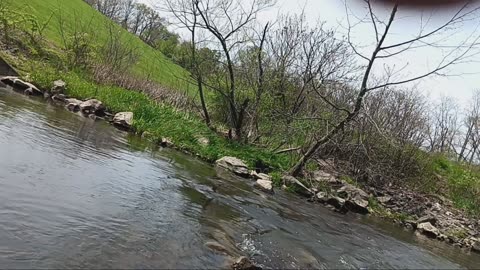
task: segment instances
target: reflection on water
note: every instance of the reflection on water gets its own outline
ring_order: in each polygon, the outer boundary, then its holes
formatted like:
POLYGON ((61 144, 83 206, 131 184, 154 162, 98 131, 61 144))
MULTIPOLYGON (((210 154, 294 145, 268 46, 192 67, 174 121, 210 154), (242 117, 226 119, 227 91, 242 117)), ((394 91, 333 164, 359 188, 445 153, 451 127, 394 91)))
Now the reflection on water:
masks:
POLYGON ((57 107, 1 89, 0 94, 0 264, 2 268, 211 268, 224 267, 232 256, 251 255, 256 262, 268 268, 445 268, 474 267, 480 265, 479 255, 468 255, 440 243, 418 238, 403 230, 373 219, 338 215, 319 206, 306 203, 297 197, 279 192, 273 197, 252 189, 250 182, 213 169, 199 160, 168 149, 158 149, 139 139, 112 128, 107 124, 80 117, 57 107), (221 243, 227 254, 210 249, 207 243, 221 243))

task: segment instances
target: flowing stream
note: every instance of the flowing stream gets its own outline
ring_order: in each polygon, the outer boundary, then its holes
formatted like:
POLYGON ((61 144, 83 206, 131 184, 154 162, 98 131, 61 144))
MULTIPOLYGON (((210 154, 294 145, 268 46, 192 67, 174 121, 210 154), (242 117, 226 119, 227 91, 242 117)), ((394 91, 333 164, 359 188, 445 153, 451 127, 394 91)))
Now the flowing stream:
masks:
POLYGON ((23 96, 6 89, 0 89, 0 268, 212 268, 227 267, 232 259, 246 254, 264 268, 338 268, 364 269, 385 268, 480 268, 480 255, 467 254, 456 248, 420 237, 386 222, 367 217, 336 214, 320 205, 310 203, 293 195, 278 191, 272 196, 253 189, 250 181, 232 176, 196 159, 173 150, 157 148, 138 138, 117 130, 106 123, 84 118, 40 100, 23 96))

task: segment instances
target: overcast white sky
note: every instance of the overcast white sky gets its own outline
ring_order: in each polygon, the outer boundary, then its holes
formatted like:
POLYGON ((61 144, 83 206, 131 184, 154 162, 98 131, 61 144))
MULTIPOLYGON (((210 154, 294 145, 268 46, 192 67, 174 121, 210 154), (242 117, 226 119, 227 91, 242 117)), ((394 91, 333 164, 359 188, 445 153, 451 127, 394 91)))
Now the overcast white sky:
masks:
MULTIPOLYGON (((450 70, 457 74, 461 73, 464 75, 451 77, 436 77, 423 80, 417 86, 418 89, 434 98, 444 95, 457 99, 462 106, 466 105, 474 89, 480 89, 480 61, 480 57, 470 59, 474 62, 456 66, 450 70)), ((313 24, 318 20, 325 21, 330 27, 337 27, 341 24, 346 25, 346 14, 343 0, 302 0, 298 1, 286 0, 278 0, 277 5, 260 16, 262 21, 275 21, 279 13, 300 13, 304 7, 309 22, 313 24)), ((404 75, 406 79, 410 75, 417 74, 435 64, 441 56, 440 52, 430 49, 428 50, 418 50, 414 52, 395 59, 399 63, 409 64, 409 69, 404 75)), ((396 38, 403 39, 410 37, 416 33, 420 20, 420 13, 415 11, 400 8, 398 17, 402 18, 392 30, 393 36, 390 42, 394 42, 396 38)), ((367 46, 372 37, 372 29, 364 27, 358 28, 353 33, 355 41, 362 42, 367 46)), ((432 26, 437 25, 442 22, 451 14, 452 10, 438 10, 434 12, 431 11, 427 14, 433 14, 432 26)), ((467 25, 460 34, 449 38, 453 42, 459 41, 467 35, 477 25, 467 25)), ((363 1, 353 1, 359 4, 352 4, 348 7, 356 14, 364 14, 364 6, 360 3, 363 1)), ((377 6, 376 9, 379 13, 388 16, 387 10, 381 6, 377 6)), ((162 0, 139 0, 142 2, 159 5, 162 0)), ((341 27, 339 31, 343 31, 341 27)))

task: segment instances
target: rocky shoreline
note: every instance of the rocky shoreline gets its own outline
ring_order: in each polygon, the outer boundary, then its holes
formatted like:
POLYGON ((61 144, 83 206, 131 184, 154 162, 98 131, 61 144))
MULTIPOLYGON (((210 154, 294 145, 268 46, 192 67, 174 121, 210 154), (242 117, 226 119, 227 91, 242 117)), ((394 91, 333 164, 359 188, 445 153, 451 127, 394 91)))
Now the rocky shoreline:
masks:
MULTIPOLYGON (((355 184, 342 179, 333 170, 319 170, 308 174, 308 185, 293 177, 289 176, 282 177, 282 188, 296 187, 296 191, 313 203, 320 203, 333 210, 341 213, 354 212, 360 214, 370 214, 390 219, 408 229, 427 236, 453 245, 468 251, 480 253, 480 220, 472 218, 454 207, 452 202, 447 199, 437 195, 425 195, 398 187, 386 187, 382 188, 372 187, 362 188, 355 184)), ((42 90, 30 83, 13 76, 0 77, 0 82, 28 95, 42 96, 55 103, 63 106, 68 110, 94 120, 106 120, 121 130, 131 131, 134 117, 133 112, 120 112, 112 114, 100 100, 92 99, 81 100, 65 96, 66 83, 60 80, 53 82, 52 88, 48 90, 42 90)), ((249 170, 244 161, 234 157, 224 157, 214 162, 217 166, 243 178, 253 179, 253 186, 258 189, 269 194, 274 194, 274 184, 270 175, 249 170)), ((256 269, 254 265, 246 261, 247 259, 242 257, 233 267, 237 269, 256 269)), ((162 146, 176 148, 167 137, 158 142, 162 146)), ((208 145, 208 140, 201 138, 199 143, 208 145)))
MULTIPOLYGON (((282 188, 286 189, 292 186, 296 186, 300 193, 309 198, 310 202, 323 204, 334 211, 342 213, 352 212, 360 214, 371 214, 388 219, 416 233, 454 245, 468 252, 475 252, 480 253, 480 220, 470 217, 454 207, 452 202, 447 199, 437 195, 425 195, 398 187, 375 188, 371 187, 363 189, 356 185, 341 179, 337 175, 321 170, 311 173, 309 188, 299 180, 291 176, 282 177, 283 184, 282 188)), ((255 187, 273 194, 271 177, 265 174, 259 174, 253 171, 249 175, 244 162, 232 157, 226 157, 216 163, 220 166, 239 176, 255 179, 255 187), (229 161, 226 167, 225 160, 229 161), (267 185, 263 183, 270 181, 267 185)))

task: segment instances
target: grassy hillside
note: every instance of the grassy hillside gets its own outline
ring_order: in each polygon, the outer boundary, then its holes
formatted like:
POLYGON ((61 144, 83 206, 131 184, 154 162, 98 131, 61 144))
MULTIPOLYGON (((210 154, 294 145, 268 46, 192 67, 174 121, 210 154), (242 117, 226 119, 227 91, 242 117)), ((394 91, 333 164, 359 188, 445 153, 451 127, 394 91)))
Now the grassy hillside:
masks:
MULTIPOLYGON (((74 29, 89 33, 91 44, 95 46, 99 46, 107 42, 109 34, 107 24, 110 20, 81 0, 2 0, 15 10, 22 13, 33 15, 40 24, 46 24, 43 33, 44 37, 60 48, 64 45, 61 33, 59 29, 60 21, 63 20, 67 34, 71 34, 74 29)), ((144 43, 137 37, 131 34, 119 26, 115 25, 115 27, 122 39, 122 43, 135 48, 139 56, 138 62, 132 67, 132 71, 136 74, 143 77, 151 79, 165 86, 185 90, 189 86, 185 82, 185 78, 188 74, 184 69, 173 63, 159 52, 150 47, 144 43)))

